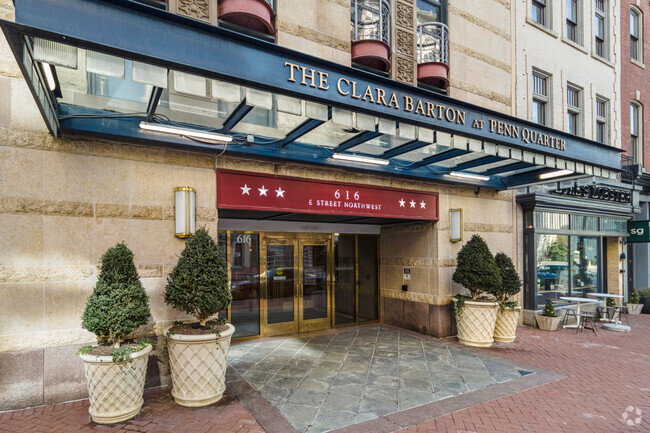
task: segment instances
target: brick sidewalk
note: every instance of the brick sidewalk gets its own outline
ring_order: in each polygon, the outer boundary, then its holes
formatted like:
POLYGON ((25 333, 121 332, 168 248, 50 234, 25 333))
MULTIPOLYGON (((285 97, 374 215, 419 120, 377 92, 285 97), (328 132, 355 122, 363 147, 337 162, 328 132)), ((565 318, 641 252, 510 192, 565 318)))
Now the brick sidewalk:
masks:
MULTIPOLYGON (((518 328, 518 341, 512 345, 501 344, 484 351, 566 375, 565 379, 444 416, 401 430, 410 433, 460 433, 587 432, 591 433, 650 432, 650 315, 629 317, 634 331, 630 335, 599 330, 597 338, 591 331, 578 334, 571 330, 561 330, 551 333, 527 327, 518 328), (643 419, 639 425, 627 426, 622 420, 622 415, 629 406, 641 409, 643 419)), ((145 403, 142 413, 133 420, 113 426, 99 426, 89 422, 87 400, 0 414, 0 432, 89 432, 93 431, 178 433, 185 432, 262 432, 263 430, 241 403, 229 394, 218 404, 203 408, 185 408, 175 405, 170 397, 168 387, 145 391, 145 403)))
MULTIPOLYGON (((597 337, 590 330, 578 335, 574 330, 562 329, 552 333, 521 326, 517 332, 517 342, 511 345, 501 344, 486 350, 504 357, 523 362, 566 375, 565 379, 520 393, 496 400, 404 429, 401 433, 487 433, 502 432, 512 433, 535 432, 553 433, 564 432, 606 433, 635 432, 650 432, 650 315, 629 316, 633 331, 628 334, 606 331, 599 328, 597 337), (622 420, 622 415, 630 405, 643 411, 641 424, 628 427, 622 420)), ((635 419, 637 415, 629 417, 635 419)))

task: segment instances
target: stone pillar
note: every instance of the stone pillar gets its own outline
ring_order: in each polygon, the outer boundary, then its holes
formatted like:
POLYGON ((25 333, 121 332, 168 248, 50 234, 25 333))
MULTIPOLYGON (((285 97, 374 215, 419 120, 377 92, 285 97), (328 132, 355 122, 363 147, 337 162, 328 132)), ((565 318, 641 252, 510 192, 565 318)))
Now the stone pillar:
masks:
POLYGON ((391 70, 391 78, 408 84, 417 85, 416 38, 416 13, 415 0, 393 0, 391 6, 391 15, 392 19, 391 24, 392 49, 391 70))
POLYGON ((168 0, 168 9, 170 12, 206 22, 216 26, 218 23, 218 0, 168 0))

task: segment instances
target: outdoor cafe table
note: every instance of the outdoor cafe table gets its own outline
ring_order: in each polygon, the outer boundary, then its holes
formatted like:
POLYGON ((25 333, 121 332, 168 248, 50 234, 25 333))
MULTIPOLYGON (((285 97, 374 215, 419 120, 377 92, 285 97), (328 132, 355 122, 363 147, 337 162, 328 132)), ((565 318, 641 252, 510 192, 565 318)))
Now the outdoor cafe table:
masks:
POLYGON ((580 318, 581 304, 596 303, 600 301, 592 299, 579 297, 560 297, 559 299, 567 301, 576 303, 576 309, 577 323, 574 325, 564 325, 564 328, 577 328, 579 324, 580 318))
MULTIPOLYGON (((598 298, 603 298, 598 302, 602 302, 607 298, 618 298, 622 299, 624 297, 621 295, 612 294, 604 293, 589 293, 586 295, 591 297, 598 298)), ((616 322, 617 324, 617 320, 614 318, 610 319, 604 314, 603 313, 603 317, 600 318, 601 321, 605 321, 616 322)))

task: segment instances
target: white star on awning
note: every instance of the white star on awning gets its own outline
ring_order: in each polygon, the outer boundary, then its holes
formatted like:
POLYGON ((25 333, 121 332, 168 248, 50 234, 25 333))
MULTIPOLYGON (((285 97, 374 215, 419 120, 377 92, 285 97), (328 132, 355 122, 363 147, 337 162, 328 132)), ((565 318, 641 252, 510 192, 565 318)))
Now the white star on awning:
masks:
POLYGON ((243 187, 239 187, 242 189, 242 195, 250 195, 249 192, 251 188, 246 186, 248 185, 246 183, 243 187))

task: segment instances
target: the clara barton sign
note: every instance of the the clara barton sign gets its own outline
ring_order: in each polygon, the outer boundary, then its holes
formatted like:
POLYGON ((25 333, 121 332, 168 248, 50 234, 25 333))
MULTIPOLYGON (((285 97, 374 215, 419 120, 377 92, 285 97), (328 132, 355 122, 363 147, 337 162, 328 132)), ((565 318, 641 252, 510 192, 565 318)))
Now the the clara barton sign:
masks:
POLYGON ((583 185, 579 186, 576 181, 572 187, 564 188, 559 188, 551 192, 553 194, 563 195, 588 198, 623 203, 631 203, 631 192, 626 190, 622 190, 596 185, 583 185))
POLYGON ((349 215, 366 217, 393 218, 421 220, 438 220, 438 194, 390 188, 372 187, 362 185, 334 182, 330 182, 274 175, 258 175, 244 172, 220 170, 217 176, 217 207, 221 209, 232 209, 342 215, 349 215))

